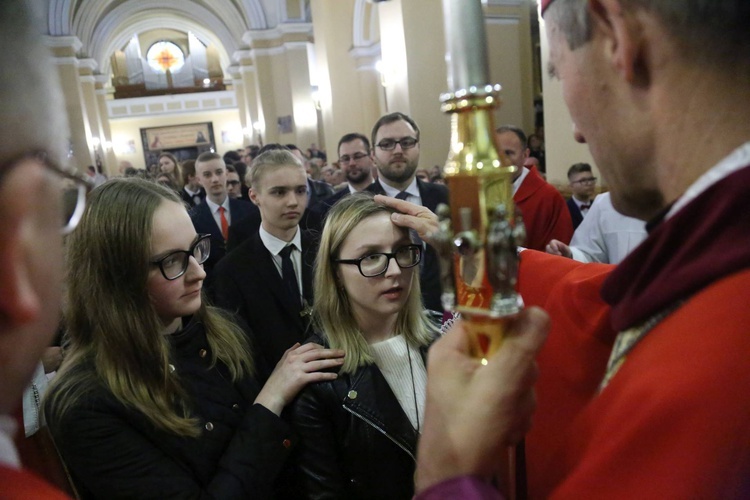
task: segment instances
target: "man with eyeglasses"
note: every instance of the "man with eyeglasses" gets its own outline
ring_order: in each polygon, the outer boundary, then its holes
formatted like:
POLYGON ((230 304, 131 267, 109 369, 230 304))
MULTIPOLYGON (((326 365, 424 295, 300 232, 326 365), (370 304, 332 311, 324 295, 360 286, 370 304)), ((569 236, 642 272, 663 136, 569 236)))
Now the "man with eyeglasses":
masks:
POLYGON ((373 183, 372 168, 374 164, 370 152, 370 141, 365 135, 356 132, 346 134, 339 139, 338 147, 339 163, 346 176, 347 187, 320 201, 310 208, 319 214, 321 221, 333 205, 349 194, 362 191, 373 183))
MULTIPOLYGON (((404 200, 426 207, 434 213, 439 203, 449 204, 448 189, 445 185, 426 183, 416 178, 416 171, 419 163, 420 151, 419 145, 420 131, 415 121, 407 115, 399 112, 395 112, 383 116, 374 124, 371 135, 372 145, 371 157, 377 167, 378 179, 367 187, 367 191, 404 200)), ((420 272, 423 303, 427 309, 442 311, 442 306, 440 298, 442 293, 438 258, 433 247, 426 246, 420 272)))
POLYGON ((518 127, 511 125, 504 125, 496 129, 496 139, 499 150, 518 168, 513 179, 513 200, 521 213, 526 230, 526 240, 523 246, 527 248, 544 251, 547 244, 554 239, 568 244, 573 234, 573 227, 570 215, 562 195, 540 175, 535 167, 527 168, 524 164, 530 153, 525 133, 518 127))
POLYGON ((63 261, 62 236, 74 228, 83 212, 89 183, 79 175, 62 168, 67 157, 69 131, 65 117, 64 99, 59 87, 59 80, 36 26, 44 25, 41 19, 32 19, 30 2, 26 0, 4 0, 0 5, 0 42, 4 49, 0 55, 0 64, 5 70, 0 73, 0 214, 3 222, 0 226, 0 255, 4 264, 0 276, 0 497, 11 499, 54 499, 67 497, 35 475, 23 469, 13 438, 20 430, 13 416, 20 407, 22 395, 44 351, 51 343, 58 326, 62 291, 63 261))
POLYGON ((241 199, 241 184, 240 177, 236 169, 232 165, 227 165, 227 171, 226 175, 227 183, 227 194, 230 199, 241 199))
POLYGON ((569 168, 567 175, 572 194, 570 198, 566 202, 572 219, 574 230, 578 228, 584 218, 588 213, 596 196, 596 186, 597 178, 593 176, 592 169, 590 165, 586 163, 576 163, 569 168))

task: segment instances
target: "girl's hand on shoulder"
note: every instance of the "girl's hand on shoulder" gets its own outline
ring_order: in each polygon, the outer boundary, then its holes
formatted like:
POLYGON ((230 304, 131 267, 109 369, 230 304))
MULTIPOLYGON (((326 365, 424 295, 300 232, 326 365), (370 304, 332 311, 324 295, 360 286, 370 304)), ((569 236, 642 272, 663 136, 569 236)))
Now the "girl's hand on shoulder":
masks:
POLYGON ((260 392, 255 401, 280 416, 283 409, 307 384, 311 383, 337 379, 337 373, 323 371, 340 367, 343 363, 344 351, 336 349, 327 349, 315 343, 301 344, 297 343, 286 351, 260 392))

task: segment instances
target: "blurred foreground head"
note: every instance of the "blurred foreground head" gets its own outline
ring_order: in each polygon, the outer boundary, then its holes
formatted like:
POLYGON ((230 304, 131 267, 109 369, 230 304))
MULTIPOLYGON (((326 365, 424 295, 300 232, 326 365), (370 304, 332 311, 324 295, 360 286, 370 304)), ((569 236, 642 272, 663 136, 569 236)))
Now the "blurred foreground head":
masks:
POLYGON ((29 0, 3 0, 0 4, 0 65, 3 69, 0 73, 0 219, 0 260, 4 269, 0 273, 0 407, 0 414, 7 414, 20 403, 21 394, 43 350, 50 342, 59 320, 60 294, 62 274, 62 216, 61 183, 66 182, 60 168, 65 162, 68 140, 68 131, 57 71, 51 60, 38 28, 47 24, 40 15, 41 2, 29 0))

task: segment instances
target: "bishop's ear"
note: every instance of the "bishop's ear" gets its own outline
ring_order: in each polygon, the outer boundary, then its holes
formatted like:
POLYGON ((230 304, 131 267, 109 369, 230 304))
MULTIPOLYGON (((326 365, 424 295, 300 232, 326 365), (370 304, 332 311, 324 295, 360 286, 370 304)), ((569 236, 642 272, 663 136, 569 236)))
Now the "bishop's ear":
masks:
POLYGON ((640 86, 647 84, 649 80, 645 54, 644 33, 646 26, 639 10, 623 8, 621 0, 589 0, 589 14, 594 37, 602 37, 603 47, 615 69, 625 81, 640 86))

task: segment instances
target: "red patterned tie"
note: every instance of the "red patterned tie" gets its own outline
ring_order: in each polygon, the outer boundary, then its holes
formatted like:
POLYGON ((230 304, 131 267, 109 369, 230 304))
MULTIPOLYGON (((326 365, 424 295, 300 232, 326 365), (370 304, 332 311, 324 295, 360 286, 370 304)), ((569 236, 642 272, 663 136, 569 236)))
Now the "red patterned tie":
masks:
POLYGON ((228 233, 229 225, 225 215, 225 207, 219 207, 221 227, 222 236, 225 242, 228 240, 228 233))

